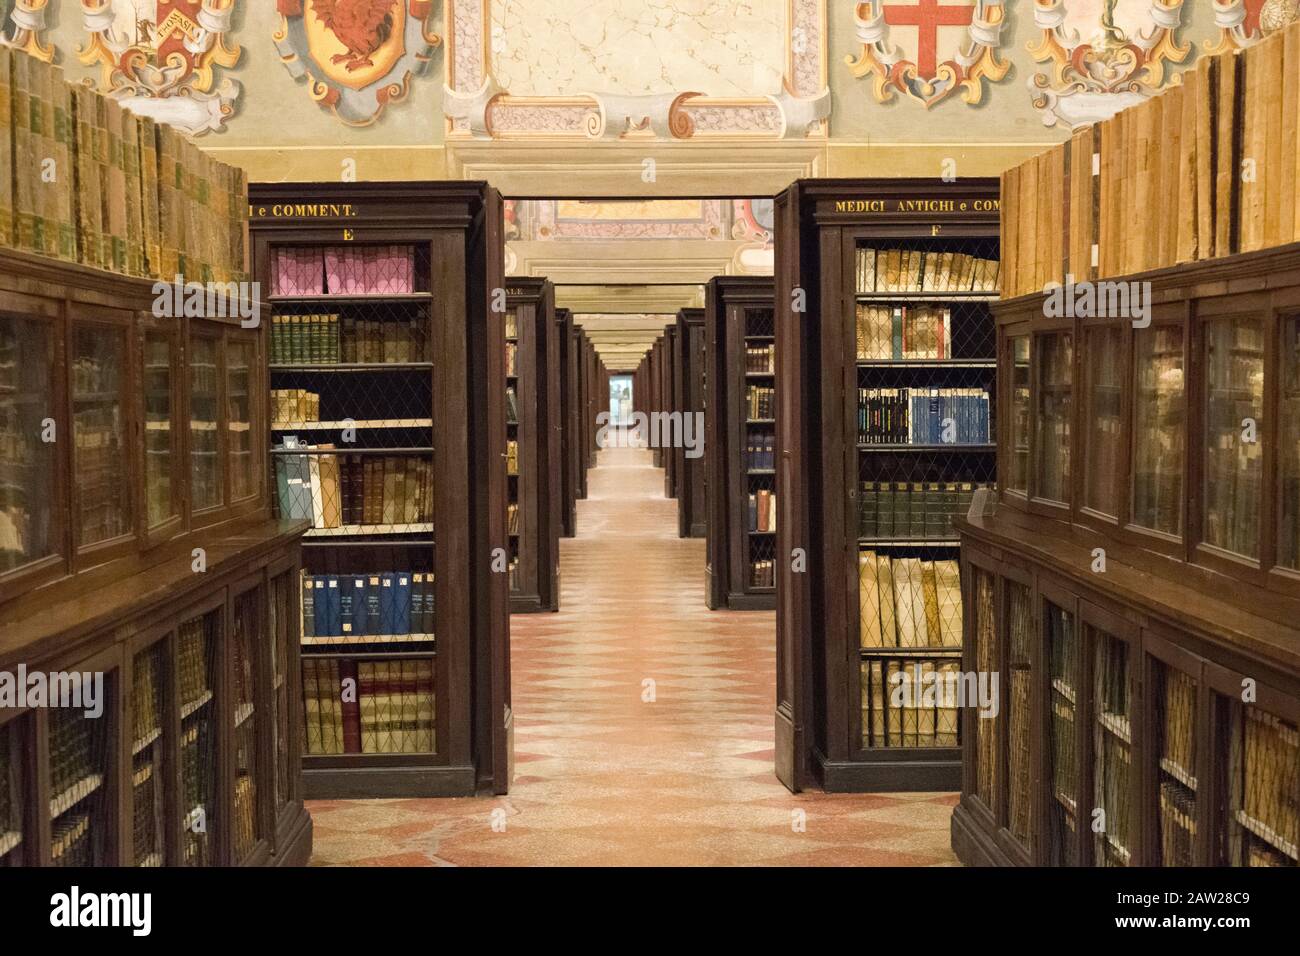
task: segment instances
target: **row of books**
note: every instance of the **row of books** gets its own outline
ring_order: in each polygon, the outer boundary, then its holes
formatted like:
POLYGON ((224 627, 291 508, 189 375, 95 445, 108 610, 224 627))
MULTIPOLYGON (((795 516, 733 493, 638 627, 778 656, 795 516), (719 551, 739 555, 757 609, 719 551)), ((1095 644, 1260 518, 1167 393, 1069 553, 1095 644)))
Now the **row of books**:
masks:
POLYGON ((959 661, 935 662, 891 658, 886 660, 864 661, 861 666, 861 726, 863 748, 887 748, 957 747, 958 743, 958 700, 955 689, 960 670, 959 661), (936 688, 927 694, 926 687, 936 688))
POLYGON ((209 835, 214 823, 210 816, 215 811, 212 802, 215 791, 215 773, 216 753, 213 744, 213 722, 204 710, 196 719, 184 725, 181 735, 182 807, 185 816, 183 858, 186 866, 209 866, 215 864, 215 855, 209 835), (196 825, 201 818, 205 826, 196 825))
POLYGON ((747 418, 752 420, 759 419, 775 419, 775 388, 770 386, 759 386, 751 385, 746 387, 746 398, 747 418))
POLYGON ((513 439, 509 439, 506 444, 507 475, 515 476, 519 474, 518 440, 513 439))
POLYGON ((271 389, 271 402, 272 424, 277 425, 320 421, 320 393, 296 388, 294 389, 271 389))
POLYGON ((771 559, 759 559, 751 561, 748 576, 749 586, 753 588, 775 588, 775 562, 771 559))
POLYGON ((129 485, 122 480, 125 466, 124 429, 120 406, 112 399, 84 403, 79 401, 74 409, 74 433, 79 501, 78 516, 78 542, 88 544, 108 540, 132 532, 129 485))
POLYGON ((507 533, 510 535, 518 535, 520 532, 519 515, 519 506, 517 502, 509 502, 507 506, 507 533))
POLYGON ((232 822, 232 834, 236 861, 241 862, 252 849, 257 839, 255 804, 256 789, 253 777, 248 772, 237 774, 235 780, 232 822))
POLYGON ((325 454, 275 455, 275 470, 279 513, 282 518, 311 520, 313 528, 329 529, 347 526, 424 523, 432 520, 433 502, 432 462, 425 458, 403 455, 351 455, 334 452, 332 444, 304 445, 294 436, 288 436, 275 448, 330 452, 325 454))
POLYGON ((895 248, 883 249, 863 246, 858 248, 856 260, 856 288, 861 295, 873 292, 894 293, 919 292, 932 293, 992 293, 998 290, 999 260, 975 257, 961 252, 895 248))
POLYGON ((346 245, 348 246, 304 247, 279 246, 273 250, 273 294, 278 296, 339 295, 384 295, 409 294, 416 291, 416 247, 409 245, 346 245))
POLYGON ((162 862, 162 795, 160 791, 160 780, 152 755, 147 752, 134 762, 132 770, 132 839, 133 863, 137 866, 160 866, 162 862))
POLYGON ((209 636, 204 617, 200 617, 184 622, 178 630, 180 698, 183 710, 194 706, 210 694, 211 686, 209 675, 211 661, 209 636))
POLYGON ((765 432, 751 430, 747 432, 744 466, 747 471, 775 469, 775 434, 769 431, 765 432))
POLYGON ((244 225, 247 215, 247 181, 244 172, 214 160, 173 129, 127 111, 118 102, 86 86, 65 81, 62 69, 8 47, 0 49, 0 194, 0 239, 5 246, 123 274, 205 282, 239 281, 245 273, 244 225), (47 163, 29 161, 32 156, 51 161, 58 175, 48 175, 47 163))
POLYGON ((63 816, 51 822, 51 858, 54 866, 63 867, 89 867, 95 865, 92 836, 93 834, 91 813, 76 813, 63 816))
POLYGON ((344 313, 275 315, 272 319, 270 350, 272 364, 389 364, 427 361, 427 326, 422 315, 393 316, 382 319, 363 319, 344 313))
POLYGON ((856 354, 859 361, 884 360, 945 360, 953 358, 951 309, 922 306, 893 306, 858 304, 856 314, 856 354))
POLYGON ((435 748, 435 701, 433 660, 429 659, 378 661, 304 657, 302 661, 303 677, 305 754, 401 753, 433 753, 435 748))
POLYGON ((434 573, 395 571, 334 575, 304 575, 302 598, 302 637, 382 637, 413 634, 430 635, 434 634, 435 610, 434 573))
POLYGON ((75 801, 87 795, 95 775, 102 774, 103 742, 101 735, 95 731, 105 723, 84 716, 78 709, 55 708, 50 711, 49 756, 51 799, 65 798, 59 812, 69 810, 68 801, 75 801), (85 792, 76 792, 79 785, 85 788, 85 792))
POLYGON ((747 497, 747 527, 750 532, 768 533, 776 531, 776 492, 766 489, 760 489, 755 492, 749 493, 747 497))
POLYGON ((745 350, 746 371, 754 373, 775 373, 775 346, 771 344, 764 345, 748 345, 745 350))
POLYGON ((161 671, 160 647, 156 646, 149 650, 135 655, 132 673, 132 736, 133 742, 144 742, 159 733, 162 726, 163 715, 161 709, 163 678, 161 671))
POLYGON ((1271 860, 1270 865, 1295 865, 1300 862, 1300 728, 1254 705, 1243 705, 1244 715, 1241 754, 1242 789, 1240 809, 1236 815, 1238 824, 1264 844, 1253 850, 1258 858, 1271 860))
POLYGON ((859 552, 859 589, 860 643, 861 647, 960 647, 962 643, 962 602, 958 561, 892 557, 869 550, 859 552))
POLYGON ((860 482, 859 517, 859 533, 862 538, 899 539, 950 539, 954 537, 953 521, 967 512, 976 489, 990 486, 984 483, 964 482, 871 482, 860 482))
POLYGON ((859 388, 858 393, 858 440, 860 444, 987 444, 990 440, 990 394, 985 388, 859 388))
POLYGON ((1292 158, 1300 145, 1294 117, 1300 109, 1300 93, 1290 81, 1300 70, 1300 23, 1290 23, 1241 48, 1229 43, 1217 54, 1198 57, 1194 68, 1182 71, 1180 82, 1076 133, 1066 142, 1005 171, 1002 178, 1002 247, 1007 274, 1003 289, 1008 297, 1040 292, 1069 273, 1079 280, 1111 278, 1288 244, 1300 239, 1300 197, 1292 158), (1135 223, 1134 209, 1160 210, 1160 214, 1135 223), (1077 170, 1092 170, 1095 156, 1096 174, 1078 175, 1077 170))

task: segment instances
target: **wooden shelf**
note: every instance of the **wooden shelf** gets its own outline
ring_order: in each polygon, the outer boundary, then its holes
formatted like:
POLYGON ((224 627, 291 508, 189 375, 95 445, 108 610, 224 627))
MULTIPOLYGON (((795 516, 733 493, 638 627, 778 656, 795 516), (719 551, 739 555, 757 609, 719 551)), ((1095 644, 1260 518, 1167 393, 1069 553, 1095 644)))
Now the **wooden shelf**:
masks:
POLYGON ((920 301, 931 302, 983 302, 990 303, 998 300, 999 292, 916 292, 877 292, 857 293, 855 297, 857 302, 872 302, 876 301, 893 302, 920 301))
POLYGON ((413 634, 375 635, 302 636, 301 642, 304 647, 328 647, 376 644, 396 644, 432 643, 435 639, 433 634, 413 634))
POLYGON ((278 422, 272 423, 272 431, 282 432, 291 431, 334 431, 349 428, 360 430, 432 428, 432 419, 385 419, 383 420, 360 420, 351 422, 337 421, 316 421, 278 422))
POLYGON ((351 525, 332 528, 312 528, 305 532, 305 537, 312 538, 387 535, 396 535, 418 533, 429 533, 434 531, 434 524, 429 522, 371 525, 351 525))
POLYGON ((50 799, 49 814, 51 819, 60 816, 97 791, 103 785, 104 779, 103 775, 99 773, 90 773, 61 793, 50 799))
POLYGON ((312 305, 349 304, 360 304, 371 305, 388 303, 399 304, 432 302, 432 293, 424 292, 412 292, 410 293, 369 293, 361 294, 339 293, 328 293, 305 295, 273 295, 269 297, 270 304, 277 305, 308 304, 312 305))

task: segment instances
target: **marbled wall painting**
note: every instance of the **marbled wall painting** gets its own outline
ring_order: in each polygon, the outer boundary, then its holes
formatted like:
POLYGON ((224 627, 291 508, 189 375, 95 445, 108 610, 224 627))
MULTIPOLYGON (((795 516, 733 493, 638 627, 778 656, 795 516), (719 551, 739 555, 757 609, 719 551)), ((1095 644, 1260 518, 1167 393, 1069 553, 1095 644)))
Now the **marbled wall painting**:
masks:
POLYGON ((47 19, 48 0, 0 0, 0 43, 25 52, 46 62, 53 62, 55 54, 54 47, 46 41, 47 19))
POLYGON ((368 126, 377 120, 388 105, 407 99, 415 77, 425 74, 435 49, 442 41, 433 31, 434 4, 429 0, 276 0, 280 21, 273 38, 284 66, 295 79, 305 79, 309 97, 348 126, 368 126))
POLYGON ((1175 76, 1168 66, 1189 60, 1192 45, 1180 41, 1184 0, 1172 0, 1168 5, 1158 0, 1034 0, 1033 15, 1041 36, 1028 47, 1033 58, 1048 68, 1029 77, 1028 86, 1045 125, 1076 129, 1102 120, 1162 90, 1175 76))
POLYGON ((779 93, 785 65, 786 0, 491 0, 491 64, 499 87, 514 96, 562 96, 582 93, 638 96, 688 91, 715 96, 749 96, 779 93))

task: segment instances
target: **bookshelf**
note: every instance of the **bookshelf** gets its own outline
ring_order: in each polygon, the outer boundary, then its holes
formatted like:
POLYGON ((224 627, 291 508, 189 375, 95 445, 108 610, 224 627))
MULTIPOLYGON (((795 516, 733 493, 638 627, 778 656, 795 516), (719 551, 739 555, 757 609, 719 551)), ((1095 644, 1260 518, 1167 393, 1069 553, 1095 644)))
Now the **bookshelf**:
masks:
POLYGON ((829 791, 946 790, 959 786, 966 719, 949 693, 963 660, 963 602, 955 519, 996 476, 995 413, 997 358, 992 311, 998 279, 998 181, 974 178, 948 182, 926 179, 800 180, 778 197, 775 314, 777 422, 780 493, 775 554, 779 555, 777 774, 792 791, 815 785, 829 791))
POLYGON ((511 613, 559 610, 559 540, 562 522, 561 381, 559 337, 554 314, 554 291, 550 281, 540 278, 514 278, 507 285, 505 328, 506 333, 508 530, 510 542, 511 613))
POLYGON ((508 599, 504 562, 493 572, 495 548, 506 554, 506 384, 504 322, 488 322, 492 290, 502 287, 501 199, 482 183, 258 184, 251 190, 254 273, 272 295, 269 374, 272 443, 269 463, 278 512, 311 522, 303 541, 304 573, 292 586, 291 603, 300 623, 299 721, 305 793, 314 798, 459 795, 505 791, 509 780, 508 599), (440 545, 451 549, 447 562, 439 562, 440 545))
MULTIPOLYGON (((662 413, 665 409, 663 390, 664 374, 664 337, 661 333, 655 340, 647 355, 647 392, 644 410, 652 423, 655 412, 662 413)), ((648 423, 647 430, 652 434, 645 436, 650 445, 654 467, 664 467, 663 449, 658 446, 657 442, 651 441, 654 431, 648 423)))
POLYGON ((1300 665, 1294 643, 1300 588, 1294 557, 1294 455, 1266 453, 1273 441, 1287 449, 1297 368, 1296 329, 1300 319, 1300 248, 1293 244, 1117 278, 1152 282, 1152 322, 1140 328, 1125 318, 1048 319, 1041 293, 1022 294, 995 304, 1003 401, 1015 410, 997 423, 1001 454, 997 507, 958 522, 968 606, 964 668, 989 668, 1013 675, 1001 715, 965 737, 963 792, 952 819, 953 848, 965 863, 1001 865, 1164 866, 1297 866, 1300 828, 1300 665), (1243 432, 1242 419, 1258 420, 1264 453, 1243 432), (1105 812, 1100 831, 1092 826, 1094 807, 1105 812))
MULTIPOLYGON (((675 406, 683 415, 683 429, 687 426, 684 418, 701 412, 706 420, 705 319, 703 308, 685 308, 678 312, 675 339, 676 355, 674 364, 677 370, 675 406)), ((684 445, 675 450, 675 467, 678 478, 677 498, 679 537, 705 537, 707 533, 707 509, 704 435, 692 427, 692 434, 703 453, 690 458, 684 445)))
MULTIPOLYGON (((87 717, 85 708, 12 707, 0 719, 0 865, 111 866, 304 865, 311 854, 311 822, 302 802, 295 716, 297 640, 288 596, 300 573, 303 524, 273 519, 262 465, 252 453, 267 436, 263 330, 216 318, 154 318, 153 282, 4 249, 0 253, 0 292, 10 304, 0 322, 0 542, 0 670, 104 675, 99 714, 87 717), (27 443, 48 416, 71 441, 27 443)), ((78 683, 84 693, 97 690, 93 679, 78 683)))
MULTIPOLYGON (((682 410, 678 403, 679 396, 678 389, 681 373, 677 325, 665 326, 661 356, 661 369, 660 398, 663 412, 667 415, 680 414, 682 410)), ((661 429, 661 437, 668 438, 671 446, 662 449, 662 457, 665 474, 664 493, 666 498, 677 498, 679 493, 680 477, 679 465, 680 449, 672 446, 675 429, 666 433, 661 429)))
POLYGON ((711 609, 770 610, 776 606, 775 570, 777 515, 775 332, 771 278, 718 276, 706 286, 703 348, 707 357, 705 405, 712 411, 706 418, 707 554, 706 602, 711 609))
POLYGON ((561 536, 570 538, 576 535, 576 503, 582 468, 579 405, 580 396, 578 344, 571 310, 558 307, 555 311, 558 351, 560 406, 560 421, 558 428, 560 435, 561 485, 561 536))

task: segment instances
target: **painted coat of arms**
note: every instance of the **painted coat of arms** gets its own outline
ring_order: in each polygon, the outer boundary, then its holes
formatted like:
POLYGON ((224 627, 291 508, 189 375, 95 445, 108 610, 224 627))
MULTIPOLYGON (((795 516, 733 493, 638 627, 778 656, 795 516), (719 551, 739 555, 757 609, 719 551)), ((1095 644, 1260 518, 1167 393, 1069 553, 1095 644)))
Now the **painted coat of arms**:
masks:
POLYGON ((1046 126, 1061 124, 1072 129, 1103 120, 1159 91, 1171 82, 1166 64, 1183 62, 1191 53, 1191 45, 1179 43, 1183 0, 1041 0, 1034 0, 1034 24, 1042 31, 1039 40, 1027 48, 1036 61, 1051 65, 1048 72, 1031 75, 1028 84, 1046 126))
POLYGON ((8 0, 0 3, 0 43, 18 49, 47 62, 51 62, 54 57, 54 48, 45 42, 47 0, 8 0))
POLYGON ((1001 0, 946 3, 937 0, 870 0, 856 4, 855 18, 862 51, 858 57, 848 56, 845 61, 855 76, 873 75, 873 94, 879 102, 890 102, 899 91, 920 101, 927 109, 958 91, 966 104, 978 104, 984 96, 984 79, 996 83, 1005 77, 1010 63, 997 57, 1005 11, 1001 0))
POLYGON ((1218 42, 1207 41, 1206 46, 1209 53, 1220 53, 1248 46, 1266 35, 1291 24, 1300 16, 1300 0, 1212 0, 1215 23, 1220 32, 1218 42))
POLYGON ((85 65, 99 65, 101 73, 98 89, 134 112, 171 125, 193 136, 220 130, 233 112, 241 89, 236 81, 220 75, 221 69, 235 66, 242 52, 238 45, 226 45, 236 0, 81 0, 84 26, 91 38, 78 56, 85 65))
POLYGON ((283 62, 295 79, 306 76, 311 97, 348 125, 365 126, 377 121, 387 104, 399 102, 409 94, 413 77, 424 73, 440 38, 432 32, 433 6, 431 0, 277 0, 281 21, 273 37, 283 62))

